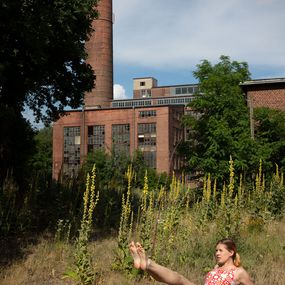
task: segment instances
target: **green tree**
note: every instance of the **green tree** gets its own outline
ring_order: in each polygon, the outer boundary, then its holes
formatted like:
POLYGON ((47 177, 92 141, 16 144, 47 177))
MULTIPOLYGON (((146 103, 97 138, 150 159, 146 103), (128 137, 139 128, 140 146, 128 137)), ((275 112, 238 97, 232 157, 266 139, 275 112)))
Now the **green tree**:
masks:
POLYGON ((5 167, 1 169, 5 176, 8 171, 16 172, 17 165, 22 165, 20 148, 15 147, 15 140, 23 143, 29 139, 29 131, 23 126, 27 124, 21 114, 25 106, 29 107, 33 112, 37 120, 41 119, 47 122, 56 119, 61 111, 67 106, 77 108, 82 104, 84 92, 91 90, 94 84, 95 75, 90 65, 85 62, 87 55, 85 49, 85 43, 92 31, 92 22, 97 16, 97 0, 57 0, 53 1, 33 0, 2 0, 0 4, 0 115, 5 114, 0 126, 0 158, 5 161, 5 167), (20 137, 16 131, 20 126, 24 127, 21 131, 27 138, 20 137), (13 152, 17 158, 17 162, 7 154, 13 152), (10 128, 6 128, 5 122, 9 122, 10 128))
POLYGON ((30 161, 30 167, 32 172, 38 176, 38 175, 43 176, 44 179, 51 179, 52 171, 52 128, 53 127, 49 126, 42 129, 38 130, 36 134, 34 139, 35 141, 35 152, 30 161))
POLYGON ((267 108, 257 108, 254 110, 255 130, 255 139, 258 145, 257 152, 258 156, 264 161, 264 168, 272 168, 269 170, 273 170, 275 168, 275 164, 277 164, 284 169, 285 167, 285 112, 280 110, 275 110, 267 108))
POLYGON ((18 113, 11 109, 5 109, 0 110, 0 193, 1 191, 3 181, 11 179, 15 180, 16 184, 20 183, 24 184, 25 177, 29 175, 28 164, 27 165, 28 160, 35 150, 35 144, 34 139, 35 131, 31 127, 29 123, 18 113))
MULTIPOLYGON (((134 177, 132 181, 132 186, 136 192, 140 192, 144 185, 144 177, 147 170, 149 184, 150 189, 160 189, 160 186, 164 186, 168 187, 170 183, 169 177, 165 174, 159 174, 153 169, 146 166, 142 153, 138 150, 134 152, 132 156, 128 156, 124 153, 112 151, 111 155, 102 150, 97 150, 89 153, 82 168, 82 171, 79 176, 78 180, 81 179, 83 185, 86 173, 90 172, 94 164, 96 165, 96 189, 100 190, 100 202, 97 208, 98 209, 97 218, 98 216, 97 226, 108 228, 115 228, 119 226, 119 221, 121 213, 121 208, 122 194, 127 192, 127 179, 126 174, 129 166, 132 165, 134 173, 134 177)), ((138 199, 133 203, 138 207, 138 199)))
POLYGON ((229 57, 221 55, 220 60, 217 64, 213 65, 207 60, 204 60, 198 65, 194 75, 199 81, 199 91, 196 95, 196 99, 191 102, 189 106, 191 111, 184 117, 184 125, 190 129, 188 141, 180 146, 180 151, 186 156, 188 169, 201 174, 210 173, 217 177, 222 176, 228 172, 228 162, 231 155, 235 162, 235 168, 238 170, 246 170, 249 166, 253 143, 250 137, 249 114, 246 102, 239 84, 244 81, 249 79, 250 75, 247 63, 243 62, 231 61, 229 57))
POLYGON ((77 108, 82 102, 84 91, 90 90, 93 86, 94 75, 91 66, 84 61, 87 55, 85 51, 84 45, 92 30, 91 24, 93 19, 97 16, 96 0, 72 0, 68 1, 60 0, 53 1, 31 0, 2 0, 0 14, 0 103, 11 107, 15 110, 22 111, 25 103, 34 111, 37 118, 43 118, 42 107, 46 108, 48 116, 54 118, 66 106, 77 108))

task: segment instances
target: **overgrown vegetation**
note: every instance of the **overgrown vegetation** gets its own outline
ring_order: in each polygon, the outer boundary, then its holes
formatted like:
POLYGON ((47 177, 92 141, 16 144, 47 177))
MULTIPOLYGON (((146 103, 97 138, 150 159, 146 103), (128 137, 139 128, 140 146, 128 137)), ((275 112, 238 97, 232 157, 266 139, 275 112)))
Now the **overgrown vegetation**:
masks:
POLYGON ((47 123, 56 119, 66 106, 77 108, 81 106, 83 102, 84 92, 89 91, 93 88, 95 76, 91 66, 84 60, 88 57, 85 48, 85 43, 90 37, 92 30, 92 21, 97 18, 97 0, 76 0, 64 1, 60 0, 43 2, 39 0, 28 1, 24 0, 2 0, 0 12, 0 135, 0 188, 7 177, 12 177, 17 183, 21 185, 20 190, 22 194, 27 190, 25 183, 31 178, 27 163, 32 153, 34 132, 31 125, 22 114, 28 107, 38 120, 42 119, 47 123))
POLYGON ((231 154, 235 161, 236 167, 239 171, 252 171, 259 159, 255 160, 254 153, 254 143, 250 136, 249 114, 246 101, 239 84, 249 79, 250 75, 247 63, 243 62, 231 61, 228 56, 221 56, 220 61, 216 64, 212 64, 207 60, 203 60, 197 67, 193 74, 199 80, 199 91, 196 95, 196 99, 192 101, 189 105, 192 111, 184 116, 184 125, 191 130, 186 142, 182 143, 180 147, 180 152, 186 155, 187 167, 187 172, 192 171, 204 175, 204 173, 210 173, 216 177, 223 177, 227 172, 227 162, 231 154))
POLYGON ((12 126, 4 121, 9 117, 19 123, 13 138, 1 135, 0 150, 1 165, 0 202, 0 237, 2 274, 5 284, 45 284, 79 283, 84 284, 132 284, 139 279, 142 284, 152 283, 145 274, 133 268, 127 245, 131 239, 142 241, 150 256, 184 274, 198 284, 202 282, 202 276, 214 264, 210 258, 216 239, 227 236, 233 237, 237 241, 246 266, 258 284, 284 284, 281 269, 284 262, 284 213, 285 201, 284 178, 284 112, 265 109, 255 110, 255 140, 250 139, 248 112, 238 84, 249 77, 247 64, 230 61, 229 57, 221 57, 221 62, 214 66, 204 60, 195 73, 201 84, 201 95, 191 104, 192 115, 185 117, 185 126, 191 127, 190 140, 180 146, 188 162, 186 171, 194 171, 204 182, 202 187, 190 188, 184 184, 184 177, 169 177, 165 174, 158 174, 144 164, 141 153, 137 152, 131 157, 113 152, 109 154, 102 151, 90 153, 76 179, 67 179, 60 183, 51 180, 52 163, 51 158, 52 128, 47 128, 36 132, 14 112, 7 116, 1 111, 1 129, 9 131, 12 126), (29 270, 26 274, 14 264, 15 258, 20 259, 29 270), (87 173, 91 172, 95 163, 97 170, 90 183, 86 181, 87 173), (19 279, 14 279, 8 266, 19 272, 19 279), (94 189, 100 190, 100 202, 96 203, 94 189), (43 267, 43 255, 47 256, 48 263, 43 267), (24 242, 30 245, 25 249, 21 246, 24 242), (8 154, 12 161, 4 161, 8 154), (33 258, 28 251, 36 251, 33 258), (16 149, 15 153, 11 151, 11 145, 16 149), (63 279, 67 275, 74 279, 63 279), (39 240, 39 246, 32 247, 39 240), (43 234, 45 239, 37 239, 43 234), (35 272, 41 272, 39 277, 35 272))
MULTIPOLYGON (((276 167, 275 173, 271 175, 272 179, 266 181, 261 162, 258 170, 252 183, 247 183, 242 177, 235 173, 234 161, 229 160, 229 179, 223 184, 222 188, 217 187, 216 179, 212 178, 210 174, 205 177, 203 187, 195 192, 174 177, 169 188, 149 188, 147 172, 144 177, 144 184, 140 191, 132 185, 135 174, 131 166, 127 170, 125 178, 127 190, 122 196, 120 225, 117 237, 100 239, 91 242, 88 238, 95 234, 93 232, 90 236, 93 210, 96 203, 94 188, 96 183, 87 181, 84 199, 80 233, 75 242, 66 238, 62 240, 56 239, 54 244, 48 248, 43 240, 37 249, 51 254, 60 260, 61 268, 50 259, 49 275, 39 276, 35 273, 31 276, 24 275, 26 279, 18 273, 12 278, 9 274, 9 268, 2 273, 4 284, 15 284, 15 280, 21 280, 18 284, 28 284, 32 279, 42 283, 48 281, 52 284, 61 284, 67 270, 72 262, 76 261, 76 270, 68 273, 77 272, 74 276, 82 276, 76 279, 79 284, 127 284, 135 284, 139 278, 141 284, 148 284, 152 283, 148 276, 137 270, 132 269, 132 261, 128 249, 128 243, 133 239, 142 241, 149 255, 154 259, 182 273, 197 284, 202 284, 204 273, 214 265, 211 258, 216 240, 226 236, 234 238, 238 245, 242 258, 243 264, 254 278, 256 283, 261 285, 270 284, 280 285, 284 283, 284 277, 281 268, 285 261, 284 242, 284 234, 285 190, 283 173, 276 167), (136 195, 139 200, 139 208, 134 203, 136 195), (95 272, 101 278, 94 280, 95 272), (98 252, 103 245, 104 251, 98 252), (75 258, 72 252, 76 251, 75 258)), ((26 259, 25 266, 36 272, 35 267, 26 259)), ((22 272, 16 266, 16 272, 22 272)), ((36 256, 40 260, 44 257, 36 256)), ((94 181, 94 175, 90 181, 94 181)), ((39 267, 37 261, 35 266, 39 267)))

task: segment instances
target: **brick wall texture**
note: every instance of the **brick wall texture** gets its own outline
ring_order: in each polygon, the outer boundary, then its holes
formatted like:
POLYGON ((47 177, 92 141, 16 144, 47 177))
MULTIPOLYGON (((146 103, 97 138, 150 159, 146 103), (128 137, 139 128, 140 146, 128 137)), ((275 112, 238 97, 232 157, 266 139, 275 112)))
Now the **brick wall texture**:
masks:
POLYGON ((274 84, 276 85, 256 86, 251 86, 247 87, 247 98, 250 102, 252 108, 262 107, 266 107, 274 109, 284 110, 285 112, 285 84, 274 84))

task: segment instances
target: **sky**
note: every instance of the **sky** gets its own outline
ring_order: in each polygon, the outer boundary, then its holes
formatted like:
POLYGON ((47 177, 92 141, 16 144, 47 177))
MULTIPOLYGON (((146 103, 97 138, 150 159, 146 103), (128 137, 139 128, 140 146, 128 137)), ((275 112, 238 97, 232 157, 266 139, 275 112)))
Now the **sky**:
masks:
MULTIPOLYGON (((202 59, 208 59, 212 64, 218 63, 220 55, 230 56, 231 60, 247 62, 253 79, 285 77, 285 0, 113 0, 114 23, 113 28, 114 70, 114 99, 121 99, 132 98, 133 78, 148 77, 156 77, 159 86, 198 83, 193 76, 193 72, 202 59)), ((42 124, 33 123, 39 128, 42 124)), ((27 116, 32 118, 31 112, 27 116)))
POLYGON ((231 60, 244 61, 248 63, 252 78, 257 79, 274 77, 285 77, 285 0, 279 0, 133 0, 113 0, 114 23, 113 30, 114 60, 114 99, 132 98, 133 78, 146 77, 153 77, 158 79, 158 86, 196 83, 193 72, 202 59, 206 59, 214 64, 218 62, 221 55, 230 56, 231 60))

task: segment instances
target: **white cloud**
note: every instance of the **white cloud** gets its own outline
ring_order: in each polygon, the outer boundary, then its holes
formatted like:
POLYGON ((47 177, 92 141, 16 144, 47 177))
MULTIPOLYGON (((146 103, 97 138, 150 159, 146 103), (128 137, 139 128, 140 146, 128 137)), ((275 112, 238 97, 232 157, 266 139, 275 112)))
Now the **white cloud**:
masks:
POLYGON ((279 0, 195 0, 143 0, 114 0, 114 11, 116 20, 114 26, 114 58, 116 63, 157 68, 182 68, 195 66, 202 59, 217 60, 221 54, 229 55, 232 59, 246 61, 251 65, 267 65, 285 68, 285 39, 283 29, 285 25, 285 0, 279 0))
POLYGON ((127 99, 126 92, 123 86, 118 84, 114 84, 113 88, 114 96, 114 100, 123 99, 127 99))

